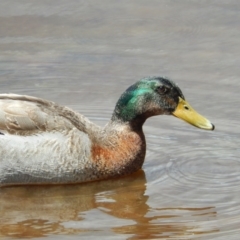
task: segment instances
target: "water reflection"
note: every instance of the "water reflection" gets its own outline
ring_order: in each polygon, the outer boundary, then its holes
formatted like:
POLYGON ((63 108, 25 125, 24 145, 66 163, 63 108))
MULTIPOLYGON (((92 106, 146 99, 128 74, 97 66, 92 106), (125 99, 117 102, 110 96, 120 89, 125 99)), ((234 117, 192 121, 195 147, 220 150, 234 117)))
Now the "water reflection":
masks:
POLYGON ((129 239, 152 239, 158 237, 179 236, 183 236, 217 231, 217 228, 201 230, 200 226, 188 224, 191 216, 202 220, 216 217, 217 213, 214 207, 196 208, 153 208, 148 205, 149 196, 145 193, 147 184, 144 171, 139 171, 138 173, 124 178, 117 179, 70 186, 36 186, 4 188, 0 189, 0 197, 1 214, 0 230, 1 236, 19 238, 45 237, 49 235, 70 234, 77 234, 81 237, 81 233, 88 234, 93 237, 93 232, 108 229, 117 234, 123 234, 129 237, 129 239), (178 222, 177 219, 185 217, 186 222, 178 222))

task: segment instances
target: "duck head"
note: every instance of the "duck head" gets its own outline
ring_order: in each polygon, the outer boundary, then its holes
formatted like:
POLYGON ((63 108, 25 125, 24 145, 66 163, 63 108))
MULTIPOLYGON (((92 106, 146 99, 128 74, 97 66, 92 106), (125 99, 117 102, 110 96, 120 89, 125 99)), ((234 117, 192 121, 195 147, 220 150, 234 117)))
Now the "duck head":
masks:
POLYGON ((172 81, 168 79, 161 77, 153 77, 151 78, 145 78, 137 82, 131 86, 124 92, 120 98, 117 103, 112 117, 112 121, 128 122, 131 124, 142 126, 142 125, 148 117, 164 114, 169 115, 173 115, 183 120, 196 127, 203 129, 210 130, 214 130, 214 125, 208 120, 195 111, 186 100, 182 92, 178 86, 172 81))

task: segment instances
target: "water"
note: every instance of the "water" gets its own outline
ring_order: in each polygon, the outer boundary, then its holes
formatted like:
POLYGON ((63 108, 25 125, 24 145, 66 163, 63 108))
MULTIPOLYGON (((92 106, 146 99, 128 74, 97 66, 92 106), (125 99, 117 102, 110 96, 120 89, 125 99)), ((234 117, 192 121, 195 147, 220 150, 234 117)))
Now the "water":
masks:
POLYGON ((178 83, 190 104, 214 123, 217 128, 213 133, 197 129, 175 118, 168 116, 159 116, 148 120, 144 126, 148 146, 146 159, 142 171, 124 178, 67 186, 8 187, 0 189, 0 237, 6 239, 151 239, 239 239, 240 210, 239 187, 240 183, 239 138, 240 129, 239 124, 240 56, 239 39, 240 6, 237 0, 225 1, 119 1, 76 1, 42 1, 37 3, 27 0, 19 2, 9 0, 1 1, 0 16, 0 91, 32 95, 48 99, 70 107, 89 117, 93 121, 103 126, 111 116, 115 103, 122 92, 130 85, 142 77, 156 75, 168 76, 178 83))

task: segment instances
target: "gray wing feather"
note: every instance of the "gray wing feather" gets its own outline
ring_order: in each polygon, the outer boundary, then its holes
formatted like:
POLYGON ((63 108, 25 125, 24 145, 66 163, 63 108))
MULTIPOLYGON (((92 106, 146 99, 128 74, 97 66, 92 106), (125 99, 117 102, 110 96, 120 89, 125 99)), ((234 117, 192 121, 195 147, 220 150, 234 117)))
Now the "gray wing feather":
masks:
POLYGON ((20 135, 30 135, 45 131, 58 131, 62 132, 66 130, 68 131, 74 127, 86 133, 90 130, 96 129, 98 127, 81 114, 75 112, 69 108, 58 105, 53 102, 29 96, 12 94, 0 94, 0 132, 5 133, 20 135))

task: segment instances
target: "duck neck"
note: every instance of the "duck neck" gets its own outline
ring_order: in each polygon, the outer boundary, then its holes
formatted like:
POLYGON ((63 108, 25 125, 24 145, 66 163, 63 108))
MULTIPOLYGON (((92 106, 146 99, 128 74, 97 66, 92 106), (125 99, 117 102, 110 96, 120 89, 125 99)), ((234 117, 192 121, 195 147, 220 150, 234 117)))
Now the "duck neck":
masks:
POLYGON ((121 117, 114 115, 113 115, 110 122, 111 125, 124 125, 129 127, 129 129, 133 130, 131 131, 140 132, 138 131, 142 132, 142 127, 146 119, 140 117, 136 117, 129 120, 127 120, 121 117))
POLYGON ((120 98, 115 107, 111 120, 112 123, 116 123, 124 125, 128 125, 132 130, 138 131, 142 131, 142 127, 144 123, 146 120, 147 116, 143 113, 137 108, 136 103, 126 102, 125 103, 125 98, 120 98))

